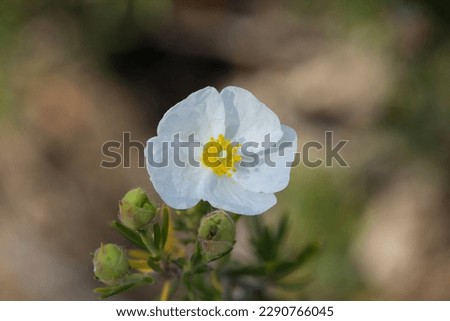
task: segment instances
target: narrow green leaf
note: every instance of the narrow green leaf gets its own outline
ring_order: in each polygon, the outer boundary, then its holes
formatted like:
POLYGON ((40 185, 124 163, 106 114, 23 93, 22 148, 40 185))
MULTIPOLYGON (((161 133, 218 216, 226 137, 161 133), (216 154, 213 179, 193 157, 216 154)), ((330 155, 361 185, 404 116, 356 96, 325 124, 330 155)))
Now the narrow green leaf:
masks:
POLYGON ((317 254, 321 246, 317 243, 311 243, 302 250, 297 256, 294 260, 285 262, 277 263, 273 270, 275 278, 280 278, 285 276, 294 271, 300 267, 316 254, 317 254))
POLYGON ((150 284, 154 283, 154 280, 150 275, 141 273, 134 273, 125 277, 124 283, 126 284, 131 283, 137 283, 135 284, 141 285, 145 283, 150 283, 150 284))
POLYGON ((191 261, 190 259, 192 266, 195 266, 201 262, 202 260, 201 248, 199 242, 197 242, 196 245, 196 247, 193 253, 192 252, 191 261))
POLYGON ((288 224, 288 215, 286 214, 284 214, 281 219, 279 223, 277 231, 275 237, 275 241, 278 246, 280 246, 281 245, 284 238, 285 238, 288 224))
POLYGON ((262 235, 263 242, 260 249, 260 253, 262 257, 263 257, 266 262, 271 261, 275 259, 277 254, 276 252, 276 248, 277 244, 275 243, 274 238, 271 231, 268 227, 264 226, 263 231, 263 237, 262 235))
POLYGON ((156 249, 160 249, 161 241, 161 229, 158 223, 155 223, 153 227, 153 239, 154 245, 156 249))
POLYGON ((272 261, 276 259, 277 253, 277 244, 275 241, 275 237, 270 230, 264 223, 262 219, 258 217, 256 217, 249 220, 251 235, 251 243, 254 249, 254 252, 257 258, 261 261, 268 262, 272 261))
POLYGON ((163 206, 162 213, 161 237, 161 241, 162 245, 161 246, 163 250, 167 240, 169 229, 169 210, 167 206, 163 206))
POLYGON ((110 286, 108 287, 103 287, 94 289, 94 292, 100 294, 100 298, 104 299, 125 291, 141 286, 145 284, 150 284, 154 283, 153 278, 147 275, 139 274, 131 274, 126 276, 123 280, 124 284, 110 286))
POLYGON ((100 294, 100 298, 104 299, 133 288, 138 286, 140 284, 133 283, 130 283, 122 285, 108 287, 98 288, 94 289, 94 292, 100 294))
POLYGON ((148 251, 154 256, 158 255, 159 251, 160 250, 156 248, 154 242, 154 238, 151 234, 144 230, 141 230, 139 233, 140 238, 142 243, 146 246, 147 251, 148 251))
POLYGON ((139 234, 135 231, 127 227, 118 221, 113 221, 113 227, 119 232, 126 238, 136 246, 137 246, 145 250, 147 250, 147 248, 144 243, 143 243, 139 234))

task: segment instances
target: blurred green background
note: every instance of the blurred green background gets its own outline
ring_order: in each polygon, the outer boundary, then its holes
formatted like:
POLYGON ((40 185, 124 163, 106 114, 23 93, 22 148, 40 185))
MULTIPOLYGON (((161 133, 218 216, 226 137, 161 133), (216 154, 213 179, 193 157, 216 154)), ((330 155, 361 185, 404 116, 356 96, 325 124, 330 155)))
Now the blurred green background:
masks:
MULTIPOLYGON (((297 129, 300 149, 309 140, 324 142, 324 131, 333 131, 335 139, 349 140, 341 154, 350 166, 309 168, 301 165, 293 169, 290 186, 278 195, 278 205, 263 216, 268 223, 276 222, 281 213, 289 212, 290 226, 286 255, 314 240, 323 243, 322 253, 308 267, 313 279, 298 298, 283 294, 280 299, 340 299, 450 300, 450 294, 450 69, 449 6, 447 1, 327 0, 43 0, 25 1, 1 0, 0 8, 0 300, 95 300, 92 289, 99 285, 93 278, 90 254, 101 242, 124 243, 107 224, 117 216, 117 203, 126 190, 141 185, 154 195, 146 170, 138 167, 138 151, 132 150, 130 168, 105 169, 100 167, 102 145, 109 140, 122 140, 122 132, 131 132, 132 139, 143 142, 155 134, 156 125, 166 110, 192 92, 208 85, 222 88, 228 85, 238 85, 250 90, 279 115, 281 122, 297 129)), ((250 261, 245 230, 241 230, 234 256, 250 261)), ((146 299, 153 296, 151 287, 121 295, 120 299, 146 299)))

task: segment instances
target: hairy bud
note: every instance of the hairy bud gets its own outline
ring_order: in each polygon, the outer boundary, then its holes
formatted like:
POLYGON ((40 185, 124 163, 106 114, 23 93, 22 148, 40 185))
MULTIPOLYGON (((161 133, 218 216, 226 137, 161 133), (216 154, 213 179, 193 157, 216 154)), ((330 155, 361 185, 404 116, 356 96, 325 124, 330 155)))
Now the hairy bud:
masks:
POLYGON ((145 191, 141 188, 137 188, 127 192, 120 202, 119 205, 119 218, 122 223, 126 226, 132 229, 139 229, 143 228, 150 223, 150 221, 154 218, 156 210, 156 206, 150 201, 145 191))
POLYGON ((129 268, 128 259, 125 250, 117 245, 113 244, 102 244, 96 251, 93 258, 94 272, 95 276, 101 281, 105 283, 113 283, 119 280, 125 276, 128 272, 129 268))
POLYGON ((221 257, 232 250, 235 240, 235 224, 231 217, 226 212, 219 210, 211 213, 202 218, 198 231, 198 238, 203 254, 207 261, 212 261, 221 257))

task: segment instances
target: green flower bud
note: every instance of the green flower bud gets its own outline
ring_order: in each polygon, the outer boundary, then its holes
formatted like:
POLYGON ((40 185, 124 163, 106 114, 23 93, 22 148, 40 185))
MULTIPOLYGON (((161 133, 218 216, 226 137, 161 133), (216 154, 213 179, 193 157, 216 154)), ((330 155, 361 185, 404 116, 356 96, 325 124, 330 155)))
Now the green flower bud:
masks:
POLYGON ((128 272, 129 268, 128 259, 125 250, 118 246, 114 244, 102 244, 96 251, 93 258, 94 272, 95 276, 101 281, 105 283, 113 283, 119 280, 125 276, 128 272))
POLYGON ((146 226, 154 218, 156 210, 156 206, 150 201, 147 195, 142 188, 137 188, 127 192, 120 202, 119 205, 119 217, 121 222, 126 226, 132 229, 140 229, 146 226))
POLYGON ((212 261, 221 257, 230 251, 233 247, 235 240, 235 224, 231 217, 225 212, 221 210, 218 210, 207 215, 202 218, 198 231, 198 238, 203 254, 207 261, 212 261))

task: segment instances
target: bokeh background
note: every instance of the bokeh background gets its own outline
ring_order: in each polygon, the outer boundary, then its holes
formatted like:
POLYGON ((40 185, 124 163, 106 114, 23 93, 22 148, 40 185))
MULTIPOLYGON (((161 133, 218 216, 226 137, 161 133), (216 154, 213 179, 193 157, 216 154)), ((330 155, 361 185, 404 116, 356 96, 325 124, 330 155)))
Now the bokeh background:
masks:
MULTIPOLYGON (((192 92, 208 85, 222 88, 228 85, 238 85, 250 90, 277 113, 283 123, 295 128, 299 136, 299 148, 308 140, 324 141, 324 131, 333 130, 335 139, 350 140, 341 152, 350 167, 331 166, 312 169, 301 165, 293 169, 290 187, 278 194, 279 204, 264 216, 269 223, 287 211, 291 221, 286 254, 315 239, 323 243, 322 253, 309 268, 313 280, 297 299, 339 299, 450 300, 450 45, 449 30, 450 8, 446 0, 416 1, 382 0, 80 0, 1 0, 0 9, 0 300, 96 300, 91 290, 99 284, 93 279, 90 253, 102 242, 125 243, 108 225, 116 217, 118 201, 125 192, 134 186, 143 186, 156 198, 145 170, 138 166, 138 152, 133 148, 130 168, 105 169, 100 167, 103 143, 110 140, 121 141, 123 132, 131 132, 132 139, 143 142, 155 134, 156 125, 166 110, 192 92)), ((155 290, 148 288, 116 297, 122 299, 151 299, 155 290)), ((239 234, 237 254, 245 257, 245 231, 239 234)))

